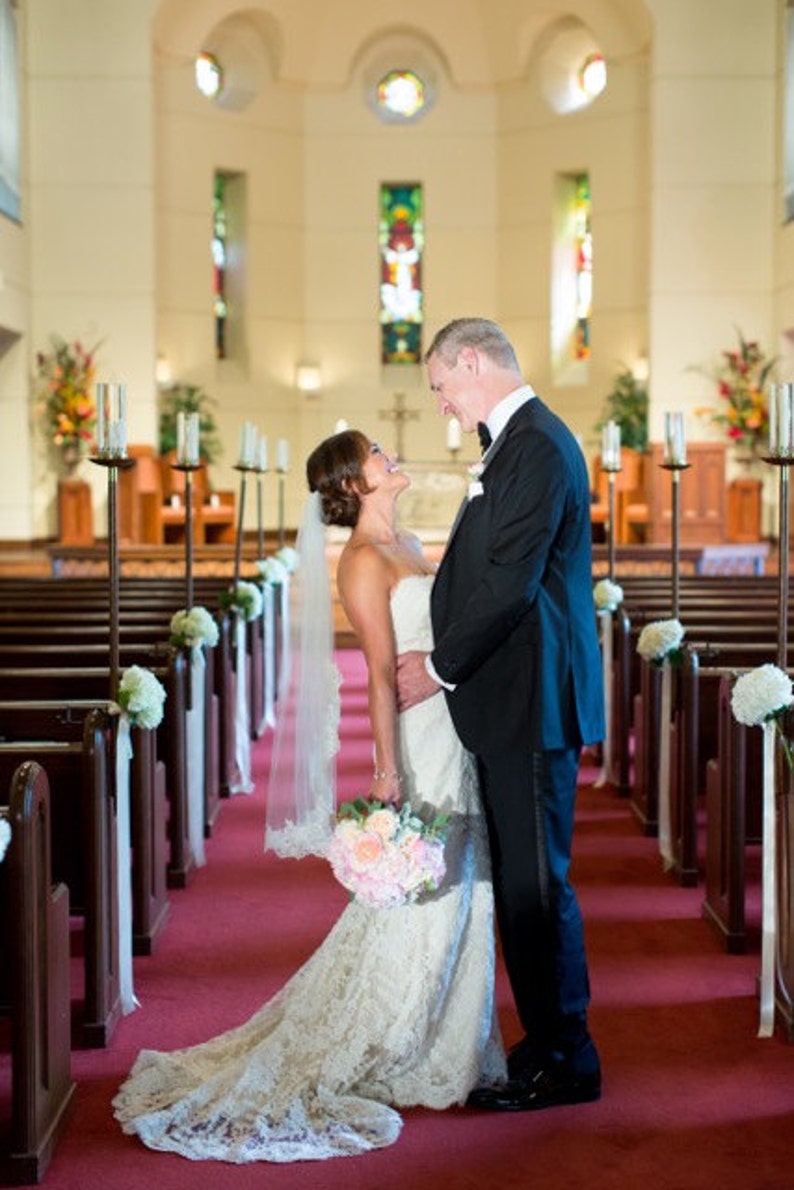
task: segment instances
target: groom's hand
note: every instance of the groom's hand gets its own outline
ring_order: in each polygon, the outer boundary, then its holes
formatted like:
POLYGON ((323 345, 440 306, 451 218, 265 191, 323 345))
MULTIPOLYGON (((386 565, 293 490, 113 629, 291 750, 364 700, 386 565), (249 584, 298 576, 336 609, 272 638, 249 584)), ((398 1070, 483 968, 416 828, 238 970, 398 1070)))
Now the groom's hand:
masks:
POLYGON ((425 666, 426 652, 411 650, 397 655, 397 684, 398 710, 403 711, 438 693, 441 688, 428 672, 425 666))

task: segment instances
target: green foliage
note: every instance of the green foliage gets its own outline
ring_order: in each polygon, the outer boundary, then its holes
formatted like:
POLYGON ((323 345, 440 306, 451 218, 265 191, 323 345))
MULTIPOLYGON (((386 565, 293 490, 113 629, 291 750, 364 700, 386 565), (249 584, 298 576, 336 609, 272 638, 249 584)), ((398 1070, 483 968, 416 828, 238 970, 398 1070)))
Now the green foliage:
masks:
POLYGON ((162 455, 177 448, 177 416, 179 412, 192 413, 199 412, 199 450, 201 458, 207 463, 215 463, 222 453, 222 447, 214 415, 212 410, 218 403, 199 387, 188 384, 176 383, 162 391, 159 401, 159 450, 162 455))
POLYGON ((621 427, 621 445, 639 451, 647 450, 648 434, 648 396, 646 388, 637 380, 630 368, 622 364, 622 369, 615 377, 613 390, 606 396, 602 415, 595 428, 599 432, 608 421, 613 420, 621 427))

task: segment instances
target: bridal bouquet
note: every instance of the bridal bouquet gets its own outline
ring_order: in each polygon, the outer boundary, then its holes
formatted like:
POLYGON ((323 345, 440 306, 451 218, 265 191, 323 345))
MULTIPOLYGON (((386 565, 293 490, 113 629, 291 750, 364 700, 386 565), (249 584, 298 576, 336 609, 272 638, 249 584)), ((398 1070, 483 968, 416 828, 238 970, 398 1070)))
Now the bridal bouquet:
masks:
POLYGON ((327 855, 336 879, 350 892, 353 898, 371 907, 390 908, 412 902, 421 892, 438 890, 445 874, 444 845, 447 816, 438 816, 428 823, 420 818, 408 803, 399 807, 378 801, 359 798, 340 807, 327 855))

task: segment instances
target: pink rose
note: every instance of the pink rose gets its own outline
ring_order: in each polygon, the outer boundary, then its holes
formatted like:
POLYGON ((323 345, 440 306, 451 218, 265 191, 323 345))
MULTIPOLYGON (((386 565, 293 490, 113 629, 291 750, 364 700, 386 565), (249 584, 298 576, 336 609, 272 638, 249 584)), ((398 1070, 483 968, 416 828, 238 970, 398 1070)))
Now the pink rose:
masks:
POLYGON ((366 829, 376 834, 384 840, 392 839, 395 833, 396 825, 396 816, 394 811, 387 808, 376 810, 369 814, 366 820, 366 829))
POLYGON ((383 842, 379 836, 369 831, 362 831, 354 842, 350 858, 351 867, 357 871, 367 870, 378 864, 383 854, 383 842))

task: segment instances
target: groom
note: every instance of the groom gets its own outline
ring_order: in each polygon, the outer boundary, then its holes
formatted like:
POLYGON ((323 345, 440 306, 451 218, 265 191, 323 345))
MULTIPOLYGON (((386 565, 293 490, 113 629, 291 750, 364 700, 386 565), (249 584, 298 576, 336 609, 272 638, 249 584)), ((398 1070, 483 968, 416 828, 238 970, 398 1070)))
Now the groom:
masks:
POLYGON ((424 358, 440 414, 456 416, 465 432, 478 430, 489 445, 452 532, 433 587, 432 612, 435 646, 431 654, 407 652, 397 660, 401 710, 444 688, 460 740, 477 758, 490 842, 497 914, 503 955, 525 1037, 509 1053, 507 1085, 473 1091, 470 1105, 493 1110, 531 1110, 600 1098, 600 1062, 586 1025, 589 985, 581 916, 569 871, 580 747, 600 741, 604 734, 603 694, 592 590, 589 484, 584 456, 572 433, 523 380, 512 344, 498 325, 484 319, 469 318, 452 321, 437 334, 424 358))

